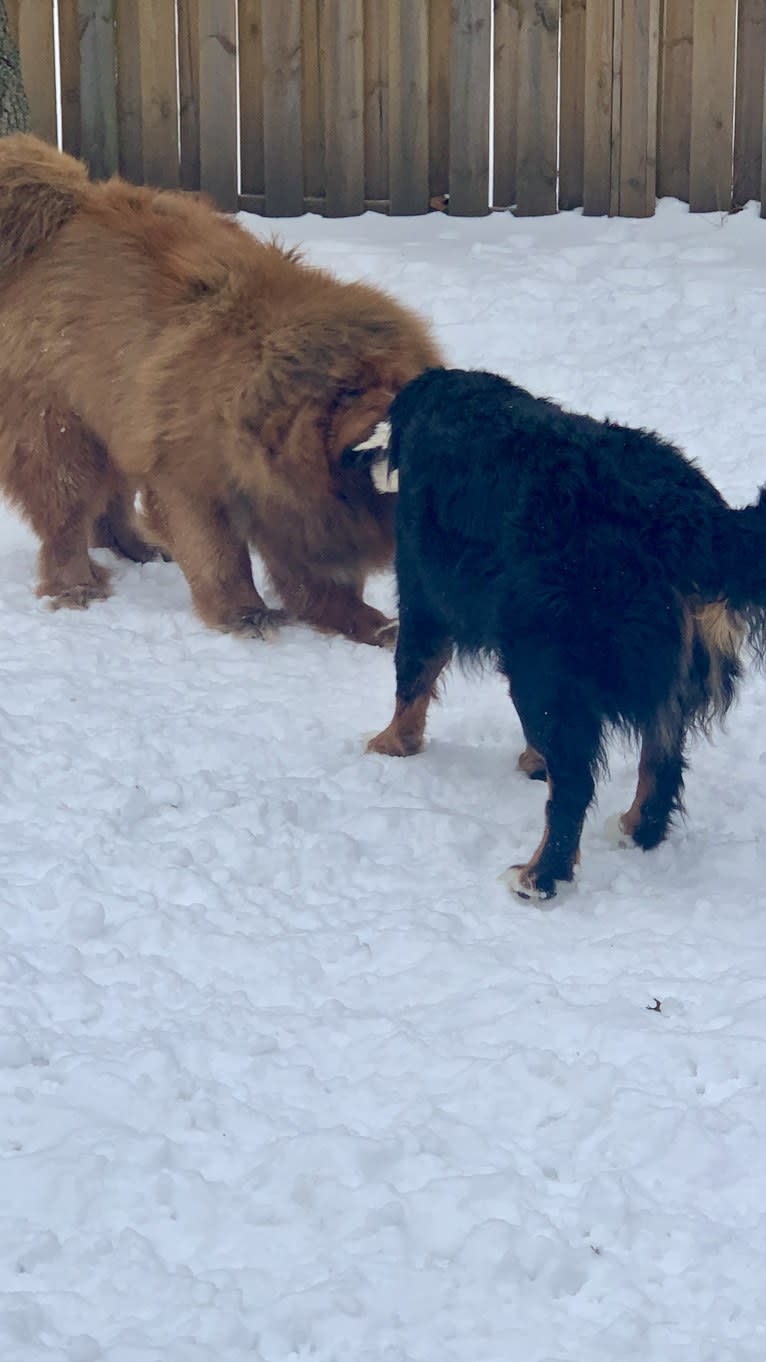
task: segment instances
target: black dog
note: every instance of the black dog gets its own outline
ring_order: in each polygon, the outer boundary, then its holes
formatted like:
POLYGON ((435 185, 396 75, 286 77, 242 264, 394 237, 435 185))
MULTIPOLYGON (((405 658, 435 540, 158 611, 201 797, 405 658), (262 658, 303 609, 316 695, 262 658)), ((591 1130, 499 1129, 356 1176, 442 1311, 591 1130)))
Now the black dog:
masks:
POLYGON ((373 752, 404 757, 421 750, 428 705, 437 679, 456 647, 461 654, 489 657, 507 677, 528 745, 519 763, 529 774, 547 777, 549 790, 544 837, 528 864, 509 869, 507 881, 522 897, 553 897, 557 881, 572 880, 585 815, 594 794, 594 777, 604 762, 604 734, 610 724, 642 739, 636 800, 620 821, 623 833, 645 850, 660 844, 681 802, 687 733, 723 716, 734 697, 744 642, 762 657, 766 626, 766 488, 756 506, 733 511, 702 473, 677 450, 652 434, 571 414, 490 373, 432 369, 410 383, 392 405, 389 465, 399 471, 397 571, 400 604, 395 715, 389 727, 368 745, 373 752))

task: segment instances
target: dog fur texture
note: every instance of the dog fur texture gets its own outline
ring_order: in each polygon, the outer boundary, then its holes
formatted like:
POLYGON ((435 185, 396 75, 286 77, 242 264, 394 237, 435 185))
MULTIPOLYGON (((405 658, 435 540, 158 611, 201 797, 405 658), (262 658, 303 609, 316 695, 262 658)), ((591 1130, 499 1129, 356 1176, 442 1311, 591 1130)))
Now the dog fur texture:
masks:
POLYGON ((361 284, 345 284, 272 243, 263 243, 195 197, 141 189, 119 180, 91 184, 81 164, 30 136, 13 136, 0 140, 0 485, 42 539, 38 593, 53 596, 53 604, 80 605, 108 593, 107 573, 88 554, 89 541, 145 558, 156 542, 179 562, 201 619, 217 628, 258 636, 285 617, 268 609, 253 585, 248 544, 256 546, 288 611, 319 628, 370 643, 386 642, 391 623, 362 600, 365 578, 392 558, 395 498, 378 494, 367 470, 342 467, 342 450, 369 435, 403 385, 440 357, 423 323, 383 292, 361 284), (146 519, 139 535, 131 517, 135 489, 142 490, 146 519))
POLYGON ((766 623, 766 493, 752 507, 733 511, 694 463, 653 434, 572 414, 489 373, 435 369, 414 380, 391 406, 390 466, 399 472, 396 557, 401 623, 396 650, 396 709, 390 726, 368 745, 370 751, 403 757, 421 750, 427 711, 438 678, 456 648, 464 656, 489 658, 507 678, 528 745, 519 765, 531 776, 548 780, 543 840, 527 863, 510 869, 507 882, 523 897, 553 897, 558 882, 572 880, 585 815, 592 799, 610 725, 636 736, 641 744, 638 785, 633 805, 619 822, 624 838, 647 850, 664 840, 673 815, 681 809, 687 735, 723 717, 734 699, 744 647, 762 656, 766 623))

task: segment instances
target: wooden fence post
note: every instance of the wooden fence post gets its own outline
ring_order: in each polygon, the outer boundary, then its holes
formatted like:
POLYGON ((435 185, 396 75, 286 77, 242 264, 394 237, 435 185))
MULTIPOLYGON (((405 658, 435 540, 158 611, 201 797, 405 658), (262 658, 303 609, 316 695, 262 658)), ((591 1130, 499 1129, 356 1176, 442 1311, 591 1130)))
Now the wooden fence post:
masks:
POLYGON ((62 136, 63 150, 79 158, 81 146, 80 67, 80 46, 78 5, 77 0, 59 0, 59 34, 62 136))
POLYGON ((363 0, 324 0, 321 13, 323 20, 321 39, 322 62, 324 69, 324 101, 326 208, 327 216, 352 216, 364 212, 363 29, 363 0))
POLYGON ((569 209, 581 206, 583 202, 586 17, 586 0, 562 0, 561 27, 561 56, 559 130, 559 207, 569 209))
POLYGON ((178 128, 176 25, 175 0, 134 0, 137 6, 141 93, 141 122, 144 182, 158 187, 177 188, 180 181, 180 166, 178 128))
POLYGON ((122 175, 134 183, 141 184, 144 178, 144 157, 142 123, 143 112, 139 26, 139 11, 135 0, 115 0, 117 84, 116 88, 119 168, 122 175))
POLYGON ((365 198, 383 206, 389 197, 389 147, 391 135, 390 112, 390 67, 389 56, 391 15, 389 0, 364 0, 364 130, 365 198))
POLYGON ((762 148, 764 108, 764 73, 766 65, 766 0, 739 0, 738 24, 734 157, 734 177, 733 200, 735 206, 742 206, 750 199, 759 199, 761 191, 762 148))
POLYGON ((115 33, 113 0, 79 0, 80 54, 81 62, 81 154, 88 164, 94 178, 106 178, 118 170, 117 110, 115 70, 115 33))
POLYGON ((659 0, 623 0, 622 31, 622 74, 619 213, 624 216, 649 217, 655 212, 658 84, 659 0))
POLYGON ((429 0, 429 187, 431 199, 441 207, 445 206, 449 188, 450 156, 450 94, 451 0, 429 0))
POLYGON ((394 214, 416 214, 428 212, 429 198, 428 13, 423 5, 411 5, 408 0, 389 0, 390 37, 389 102, 390 153, 389 158, 390 211, 394 214))
POLYGON ((449 213, 465 216, 482 215, 489 212, 489 101, 491 59, 491 17, 490 0, 453 0, 451 14, 450 83, 450 132, 449 213))
POLYGON ((200 190, 199 75, 199 16, 197 0, 178 0, 178 55, 180 154, 180 183, 185 190, 200 190))
POLYGON ((302 124, 302 60, 301 11, 300 4, 290 0, 278 7, 269 4, 267 0, 262 12, 263 68, 263 103, 265 212, 271 216, 299 216, 304 210, 302 124))
POLYGON ((659 196, 673 196, 688 202, 691 123, 693 0, 664 0, 660 52, 658 135, 657 192, 659 196))
POLYGON ((493 172, 492 205, 497 208, 508 208, 516 203, 519 58, 519 0, 494 0, 494 40, 493 63, 494 88, 493 109, 493 172))
POLYGON ((200 181, 202 190, 211 195, 222 210, 235 211, 238 206, 237 103, 237 0, 199 0, 200 80, 200 181))
POLYGON ((583 195, 584 213, 591 215, 604 215, 610 212, 611 194, 614 17, 614 0, 588 0, 586 11, 585 58, 584 144, 583 159, 583 195))
POLYGON ((557 171, 559 42, 560 0, 520 0, 518 123, 517 212, 523 216, 555 213, 557 205, 557 171))
POLYGON ((29 131, 57 146, 58 141, 54 47, 53 0, 20 0, 18 11, 18 45, 23 81, 29 107, 29 131))
POLYGON ((736 17, 737 0, 695 0, 692 63, 692 103, 690 157, 690 206, 693 211, 727 211, 731 208, 733 176, 732 152, 734 104, 736 17))

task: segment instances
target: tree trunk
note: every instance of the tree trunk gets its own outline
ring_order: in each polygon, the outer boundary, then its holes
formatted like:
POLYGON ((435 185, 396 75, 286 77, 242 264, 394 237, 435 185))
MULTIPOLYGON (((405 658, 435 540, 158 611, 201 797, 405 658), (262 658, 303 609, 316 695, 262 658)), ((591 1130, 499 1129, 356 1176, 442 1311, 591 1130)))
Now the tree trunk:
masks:
POLYGON ((27 100, 22 81, 18 53, 9 28, 5 0, 0 0, 0 136, 17 131, 24 131, 28 128, 29 114, 27 100))

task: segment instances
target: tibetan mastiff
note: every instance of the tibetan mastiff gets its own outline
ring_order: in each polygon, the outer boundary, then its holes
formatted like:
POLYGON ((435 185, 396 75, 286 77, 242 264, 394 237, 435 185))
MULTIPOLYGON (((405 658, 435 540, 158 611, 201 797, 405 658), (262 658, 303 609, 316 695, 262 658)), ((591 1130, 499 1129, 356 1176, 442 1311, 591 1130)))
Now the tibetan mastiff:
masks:
POLYGON ((650 433, 569 413, 490 373, 435 369, 412 381, 392 405, 389 463, 399 474, 396 560, 400 606, 395 714, 388 728, 368 744, 371 752, 407 757, 422 748, 426 714, 438 676, 454 653, 489 658, 507 678, 528 746, 521 760, 522 769, 549 782, 544 835, 530 860, 507 871, 507 883, 522 897, 551 898, 558 883, 572 880, 585 816, 604 760, 605 735, 612 726, 641 739, 638 785, 633 805, 620 819, 621 835, 646 850, 660 844, 681 804, 687 735, 723 716, 734 699, 744 647, 762 658, 766 621, 766 488, 755 506, 733 511, 703 474, 678 450, 650 433))
POLYGON ((268 609, 252 582, 249 543, 258 550, 287 611, 319 628, 374 645, 391 641, 392 623, 362 600, 365 578, 393 557, 394 497, 377 492, 367 469, 342 466, 342 450, 369 435, 400 388, 440 357, 424 323, 381 291, 362 284, 345 284, 274 244, 262 242, 194 196, 137 188, 119 179, 91 184, 83 165, 28 135, 0 139, 0 487, 33 526, 41 541, 38 594, 53 597, 53 605, 83 606, 108 594, 108 573, 88 554, 89 543, 144 560, 160 545, 181 565, 199 616, 211 627, 256 636, 281 622, 285 612, 268 609), (137 490, 143 497, 143 523, 132 513, 137 490))

